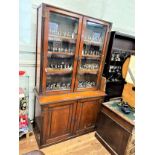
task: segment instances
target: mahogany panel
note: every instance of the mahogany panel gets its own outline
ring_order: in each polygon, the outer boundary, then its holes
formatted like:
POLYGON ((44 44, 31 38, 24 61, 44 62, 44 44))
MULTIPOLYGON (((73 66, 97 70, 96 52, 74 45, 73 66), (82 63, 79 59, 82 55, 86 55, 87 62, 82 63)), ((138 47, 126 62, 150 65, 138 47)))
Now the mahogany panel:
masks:
POLYGON ((97 123, 97 133, 103 140, 101 141, 106 142, 107 145, 109 145, 109 148, 107 148, 112 154, 119 155, 124 155, 127 143, 128 143, 128 138, 129 140, 130 133, 128 132, 123 128, 116 122, 107 115, 101 111, 99 119, 97 123))
POLYGON ((50 129, 49 134, 49 138, 51 138, 65 134, 71 132, 71 120, 72 116, 71 118, 73 111, 73 106, 70 104, 66 105, 64 105, 57 107, 55 107, 51 109, 49 109, 50 129))
POLYGON ((76 110, 77 116, 76 114, 77 119, 75 130, 76 133, 81 132, 88 129, 93 128, 95 127, 96 119, 97 119, 97 115, 99 111, 100 103, 99 99, 86 99, 88 100, 83 100, 79 101, 77 107, 77 112, 76 110))
POLYGON ((44 145, 48 143, 56 142, 56 141, 65 139, 66 138, 72 135, 73 126, 72 122, 75 114, 75 110, 76 102, 68 102, 64 103, 59 103, 59 104, 52 107, 48 106, 43 106, 42 109, 42 116, 43 120, 42 123, 42 138, 41 144, 44 145))

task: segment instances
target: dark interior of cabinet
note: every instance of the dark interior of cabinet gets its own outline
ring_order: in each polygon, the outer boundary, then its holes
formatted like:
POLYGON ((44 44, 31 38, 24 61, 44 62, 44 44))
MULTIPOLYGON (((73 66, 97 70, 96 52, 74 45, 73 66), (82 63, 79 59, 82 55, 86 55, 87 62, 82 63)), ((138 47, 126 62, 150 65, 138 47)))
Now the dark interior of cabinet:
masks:
POLYGON ((122 76, 122 67, 126 59, 127 58, 131 55, 134 55, 135 51, 135 41, 134 37, 120 33, 114 31, 114 32, 111 33, 110 41, 107 54, 105 67, 103 72, 103 76, 105 76, 107 80, 106 89, 107 96, 105 99, 105 100, 109 100, 111 98, 115 97, 119 97, 123 94, 122 93, 124 87, 125 81, 122 76))

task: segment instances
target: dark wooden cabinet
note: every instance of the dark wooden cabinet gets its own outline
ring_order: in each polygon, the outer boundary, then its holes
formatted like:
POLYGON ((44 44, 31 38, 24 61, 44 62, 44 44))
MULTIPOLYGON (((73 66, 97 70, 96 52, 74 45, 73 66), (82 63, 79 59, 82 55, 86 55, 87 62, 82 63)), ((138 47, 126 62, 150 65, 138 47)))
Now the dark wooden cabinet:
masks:
POLYGON ((36 98, 35 109, 35 133, 40 147, 42 147, 65 140, 90 131, 94 130, 97 116, 98 115, 99 107, 105 95, 105 91, 100 90, 101 76, 106 56, 111 27, 111 23, 86 16, 46 4, 41 4, 37 10, 37 24, 36 67, 36 86, 34 90, 36 98))
MULTIPOLYGON (((79 96, 78 94, 74 97, 74 101, 70 101, 60 102, 59 100, 56 102, 51 100, 51 102, 47 104, 42 102, 44 100, 41 98, 37 98, 36 105, 35 126, 35 134, 40 136, 39 137, 39 138, 36 136, 40 147, 42 147, 46 146, 50 144, 57 143, 76 136, 89 132, 94 130, 96 123, 97 117, 100 107, 101 103, 103 100, 102 96, 104 96, 104 94, 100 92, 97 93, 99 94, 95 94, 95 98, 90 94, 89 98, 83 99, 82 100, 84 94, 78 93, 82 96, 79 96), (39 128, 38 130, 36 129, 39 128)), ((49 97, 45 97, 43 98, 47 98, 49 97)))
POLYGON ((85 99, 87 100, 82 100, 78 102, 77 109, 77 114, 78 112, 77 118, 76 129, 76 133, 80 133, 84 132, 88 130, 94 129, 97 117, 97 116, 101 102, 100 103, 99 99, 85 99))
POLYGON ((134 140, 134 122, 129 119, 128 116, 124 117, 124 116, 121 112, 116 110, 116 109, 109 106, 107 106, 103 102, 101 110, 98 117, 96 128, 96 132, 95 134, 98 140, 110 151, 112 155, 134 155, 135 151, 134 140))
POLYGON ((123 94, 122 93, 124 86, 125 81, 124 80, 122 76, 122 68, 123 64, 128 57, 135 54, 135 40, 134 36, 132 36, 114 31, 112 31, 109 43, 107 55, 104 68, 103 75, 107 79, 106 90, 107 95, 105 99, 107 101, 111 98, 115 97, 119 97, 123 94))

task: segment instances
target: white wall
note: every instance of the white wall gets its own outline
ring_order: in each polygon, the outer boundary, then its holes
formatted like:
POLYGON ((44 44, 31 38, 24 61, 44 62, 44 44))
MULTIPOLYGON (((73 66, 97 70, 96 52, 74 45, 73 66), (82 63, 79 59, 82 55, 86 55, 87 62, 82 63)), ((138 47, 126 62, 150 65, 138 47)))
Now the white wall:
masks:
POLYGON ((30 119, 33 119, 33 115, 34 97, 33 91, 35 78, 35 51, 36 41, 35 43, 36 37, 36 15, 37 11, 36 10, 37 6, 41 4, 42 2, 63 8, 69 10, 73 11, 90 16, 112 22, 113 23, 112 30, 114 30, 118 31, 132 35, 134 35, 134 5, 135 1, 133 0, 88 0, 90 1, 82 0, 20 0, 20 5, 19 12, 20 16, 19 23, 20 23, 19 28, 20 26, 19 33, 20 33, 19 40, 20 45, 19 48, 20 49, 19 54, 20 70, 25 70, 30 77, 30 84, 29 89, 30 93, 29 114, 30 119))

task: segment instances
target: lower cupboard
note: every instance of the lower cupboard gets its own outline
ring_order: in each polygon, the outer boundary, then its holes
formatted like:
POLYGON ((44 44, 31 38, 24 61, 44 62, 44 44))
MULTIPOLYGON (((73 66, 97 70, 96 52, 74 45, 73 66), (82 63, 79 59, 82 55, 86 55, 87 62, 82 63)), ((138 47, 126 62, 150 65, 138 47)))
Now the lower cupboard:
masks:
POLYGON ((97 118, 102 100, 101 96, 100 98, 91 98, 78 100, 70 101, 55 103, 50 103, 42 105, 40 104, 36 98, 36 103, 35 122, 35 133, 39 146, 42 147, 62 141, 75 137, 82 134, 87 133, 94 130, 95 128, 97 118))

